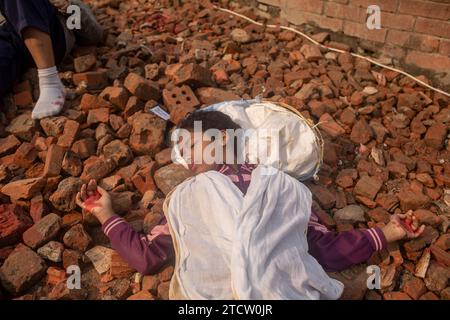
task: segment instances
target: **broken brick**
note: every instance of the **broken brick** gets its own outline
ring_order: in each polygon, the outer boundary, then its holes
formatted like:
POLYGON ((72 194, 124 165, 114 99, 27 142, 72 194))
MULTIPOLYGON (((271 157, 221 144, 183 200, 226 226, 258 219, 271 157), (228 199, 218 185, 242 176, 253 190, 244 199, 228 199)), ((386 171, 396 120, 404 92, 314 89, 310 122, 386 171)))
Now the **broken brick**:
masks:
POLYGON ((37 151, 34 146, 30 143, 22 143, 16 151, 14 155, 14 163, 19 166, 24 168, 28 168, 32 165, 35 160, 37 156, 37 151))
POLYGON ((4 288, 14 295, 18 294, 29 288, 37 282, 44 276, 46 269, 46 265, 42 258, 29 248, 23 245, 18 247, 11 253, 3 264, 0 269, 0 279, 4 288))
POLYGON ((175 72, 174 77, 174 81, 177 86, 185 84, 190 86, 199 87, 205 87, 214 86, 211 71, 197 64, 193 63, 188 64, 184 65, 175 72))
POLYGON ((62 135, 58 138, 57 145, 63 148, 70 148, 75 140, 78 133, 79 127, 80 126, 78 122, 71 120, 67 120, 64 126, 64 129, 62 135))
POLYGON ((82 182, 79 178, 73 177, 69 177, 64 179, 59 183, 56 191, 51 195, 49 199, 54 207, 61 211, 68 212, 73 211, 76 207, 75 198, 77 193, 81 189, 82 182))
POLYGON ((135 96, 144 101, 153 100, 159 100, 160 96, 159 88, 157 84, 138 75, 134 73, 130 73, 127 77, 124 82, 124 86, 135 96))
POLYGON ((21 239, 23 232, 31 226, 32 222, 30 218, 23 212, 22 208, 17 205, 13 204, 0 204, 0 248, 9 245, 14 244, 21 239))
POLYGON ((47 152, 43 175, 44 177, 57 176, 59 175, 61 170, 63 158, 65 154, 65 150, 61 147, 57 145, 51 145, 48 150, 47 152))
POLYGON ((47 283, 52 286, 53 286, 65 280, 66 278, 66 274, 65 270, 60 269, 53 267, 49 267, 47 270, 47 283))
POLYGON ((73 82, 77 87, 83 81, 86 85, 88 90, 93 90, 100 89, 108 85, 108 81, 107 70, 101 69, 103 70, 90 71, 82 73, 77 73, 73 75, 73 82))
POLYGON ((45 180, 41 178, 33 178, 29 179, 17 180, 9 183, 2 187, 1 192, 6 195, 7 195, 13 200, 25 199, 29 199, 41 191, 45 184, 45 180))
POLYGON ((83 171, 80 177, 82 181, 86 183, 93 179, 98 181, 105 177, 113 171, 115 167, 115 162, 111 159, 104 159, 106 158, 92 156, 85 161, 83 171))
POLYGON ((382 186, 382 181, 376 177, 362 176, 355 186, 353 191, 355 195, 357 195, 368 198, 368 199, 373 200, 382 186))
POLYGON ((20 141, 13 135, 9 135, 8 137, 0 139, 0 156, 5 156, 3 155, 9 154, 15 151, 20 145, 20 141))
POLYGON ((83 224, 78 224, 72 227, 64 234, 63 241, 66 246, 70 248, 81 252, 85 252, 93 240, 91 238, 84 229, 82 225, 83 224))
POLYGON ((125 109, 127 103, 129 98, 129 95, 125 88, 117 87, 106 87, 102 92, 99 96, 99 97, 109 101, 110 102, 115 106, 122 110, 125 109))
POLYGON ((61 225, 61 219, 57 214, 51 213, 42 218, 31 227, 23 233, 23 240, 25 244, 34 249, 42 245, 56 237, 60 229, 61 225))

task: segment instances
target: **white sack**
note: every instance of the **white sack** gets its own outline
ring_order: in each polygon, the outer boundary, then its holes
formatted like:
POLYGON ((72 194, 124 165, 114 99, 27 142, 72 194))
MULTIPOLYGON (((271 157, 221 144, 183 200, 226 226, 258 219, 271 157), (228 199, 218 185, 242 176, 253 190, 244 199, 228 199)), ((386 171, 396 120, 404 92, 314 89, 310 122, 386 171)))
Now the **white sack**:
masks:
POLYGON ((338 299, 342 293, 343 285, 338 281, 330 278, 315 259, 308 252, 306 233, 311 211, 311 193, 302 183, 278 170, 272 175, 264 174, 265 167, 259 166, 253 172, 250 186, 245 196, 226 176, 214 171, 210 171, 196 176, 180 184, 166 200, 165 212, 174 242, 177 260, 170 290, 170 299, 338 299))

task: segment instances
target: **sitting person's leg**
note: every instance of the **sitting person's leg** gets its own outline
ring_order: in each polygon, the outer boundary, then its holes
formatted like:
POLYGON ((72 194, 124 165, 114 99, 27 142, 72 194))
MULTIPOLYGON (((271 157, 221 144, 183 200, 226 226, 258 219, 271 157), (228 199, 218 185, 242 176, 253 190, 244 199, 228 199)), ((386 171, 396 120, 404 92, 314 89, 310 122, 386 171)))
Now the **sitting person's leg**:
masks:
POLYGON ((58 75, 56 64, 60 62, 65 54, 65 39, 63 26, 58 19, 55 8, 50 4, 48 0, 20 0, 14 1, 0 0, 0 10, 6 19, 9 28, 16 38, 21 39, 29 54, 30 59, 38 69, 40 92, 40 96, 33 110, 32 117, 37 119, 58 114, 63 108, 65 97, 64 87, 58 75))

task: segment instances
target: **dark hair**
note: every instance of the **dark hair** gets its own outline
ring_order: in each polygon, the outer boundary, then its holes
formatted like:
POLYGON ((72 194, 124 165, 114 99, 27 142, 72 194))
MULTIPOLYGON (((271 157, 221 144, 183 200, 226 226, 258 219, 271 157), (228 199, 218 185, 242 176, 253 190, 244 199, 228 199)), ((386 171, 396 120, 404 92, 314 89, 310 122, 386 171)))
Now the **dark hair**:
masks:
MULTIPOLYGON (((242 128, 236 123, 227 115, 219 111, 197 110, 191 113, 190 113, 178 124, 177 128, 189 130, 189 131, 194 130, 194 121, 200 121, 202 126, 202 131, 204 132, 210 129, 225 130, 229 129, 236 130, 242 128)), ((236 135, 234 138, 234 154, 236 157, 238 156, 239 148, 238 138, 236 135)))
POLYGON ((216 129, 221 130, 232 129, 236 130, 242 128, 237 124, 227 115, 219 111, 197 110, 191 113, 190 113, 178 124, 178 128, 183 129, 190 130, 194 130, 194 121, 201 121, 203 131, 207 131, 209 129, 216 129))

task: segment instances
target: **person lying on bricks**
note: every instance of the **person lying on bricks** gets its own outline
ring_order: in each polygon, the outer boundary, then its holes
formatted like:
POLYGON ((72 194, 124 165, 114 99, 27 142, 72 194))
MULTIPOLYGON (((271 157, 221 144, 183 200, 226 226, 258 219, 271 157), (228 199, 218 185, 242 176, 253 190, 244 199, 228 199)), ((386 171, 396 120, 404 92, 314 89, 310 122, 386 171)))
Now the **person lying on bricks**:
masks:
POLYGON ((103 39, 103 31, 94 16, 89 7, 80 0, 17 0, 13 1, 7 0, 0 0, 0 21, 4 19, 0 26, 0 104, 5 96, 28 69, 32 67, 37 67, 38 71, 40 95, 32 112, 32 119, 39 119, 59 114, 64 106, 65 98, 65 89, 59 77, 57 67, 72 50, 76 42, 86 45, 95 45, 103 39), (80 10, 80 29, 69 30, 66 23, 67 16, 65 9, 70 5, 76 5, 80 10))
POLYGON ((324 271, 331 272, 343 271, 353 266, 367 261, 375 252, 386 248, 388 243, 402 239, 418 237, 424 230, 424 225, 419 227, 415 218, 411 213, 393 215, 389 223, 382 228, 376 227, 363 230, 351 230, 338 233, 328 230, 311 210, 311 193, 301 182, 278 170, 270 175, 264 173, 264 166, 236 162, 237 143, 230 144, 226 131, 241 128, 222 112, 198 110, 191 113, 179 123, 178 128, 188 130, 191 134, 191 159, 195 159, 196 153, 204 151, 212 142, 194 135, 195 121, 201 121, 203 133, 212 128, 223 133, 223 154, 226 154, 227 145, 233 145, 234 158, 222 164, 195 163, 191 160, 186 163, 195 176, 179 185, 167 197, 165 205, 165 219, 147 235, 138 233, 123 219, 112 212, 110 195, 92 180, 82 187, 76 198, 79 206, 95 215, 101 222, 103 231, 109 238, 113 247, 130 265, 143 274, 155 273, 171 260, 176 252, 176 265, 171 287, 171 298, 175 298, 308 299, 338 299, 342 293, 341 283, 328 277, 324 271), (239 210, 244 210, 245 215, 237 220, 239 210), (279 283, 268 291, 268 283, 279 283), (254 264, 264 270, 254 270, 254 264), (242 227, 251 224, 250 230, 242 227), (253 245, 258 249, 251 253, 253 245), (273 210, 277 214, 268 214, 273 210))

